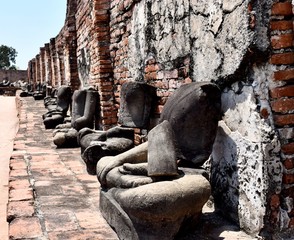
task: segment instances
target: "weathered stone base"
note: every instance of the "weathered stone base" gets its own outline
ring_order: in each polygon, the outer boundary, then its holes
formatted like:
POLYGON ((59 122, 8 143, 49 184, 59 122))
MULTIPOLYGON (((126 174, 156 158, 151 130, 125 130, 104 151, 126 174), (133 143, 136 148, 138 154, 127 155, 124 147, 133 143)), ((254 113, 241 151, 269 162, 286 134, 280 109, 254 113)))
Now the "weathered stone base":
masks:
POLYGON ((130 240, 128 239, 137 240, 169 240, 173 239, 180 229, 178 228, 179 224, 174 222, 172 219, 158 223, 147 222, 142 219, 138 219, 137 221, 132 221, 128 215, 121 207, 118 203, 111 195, 111 194, 105 191, 100 191, 100 209, 103 216, 109 224, 114 229, 118 236, 120 240, 130 240))
POLYGON ((116 232, 120 239, 131 239, 135 240, 139 239, 138 235, 136 232, 132 222, 129 217, 126 213, 120 206, 114 198, 106 191, 101 190, 100 193, 100 209, 103 216, 111 227, 114 228, 115 232, 116 232))
POLYGON ((169 240, 173 239, 183 230, 188 230, 196 227, 201 215, 203 206, 210 194, 209 182, 202 176, 191 176, 185 177, 180 181, 188 183, 189 187, 185 184, 181 184, 176 180, 150 184, 131 189, 123 189, 113 188, 109 190, 101 190, 100 195, 100 209, 104 218, 116 232, 120 239, 145 240, 143 239, 162 240, 169 240), (173 192, 170 196, 159 186, 166 186, 169 192, 173 192), (201 188, 194 183, 198 181, 201 185, 201 188), (169 189, 172 185, 175 189, 169 189), (193 191, 194 185, 197 190, 193 191), (192 181, 193 186, 189 185, 192 181), (177 189, 178 186, 181 190, 177 189), (177 191, 172 191, 176 189, 177 191))

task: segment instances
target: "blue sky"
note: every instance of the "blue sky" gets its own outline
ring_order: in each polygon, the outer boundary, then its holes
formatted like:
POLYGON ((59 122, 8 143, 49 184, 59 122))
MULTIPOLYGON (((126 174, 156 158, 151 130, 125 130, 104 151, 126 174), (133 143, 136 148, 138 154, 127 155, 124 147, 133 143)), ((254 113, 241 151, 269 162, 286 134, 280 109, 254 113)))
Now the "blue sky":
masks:
POLYGON ((40 49, 44 44, 49 42, 51 38, 56 37, 64 24, 66 12, 66 0, 0 0, 0 45, 6 45, 15 48, 18 53, 15 65, 20 69, 27 70, 28 61, 35 57, 39 53, 40 49))

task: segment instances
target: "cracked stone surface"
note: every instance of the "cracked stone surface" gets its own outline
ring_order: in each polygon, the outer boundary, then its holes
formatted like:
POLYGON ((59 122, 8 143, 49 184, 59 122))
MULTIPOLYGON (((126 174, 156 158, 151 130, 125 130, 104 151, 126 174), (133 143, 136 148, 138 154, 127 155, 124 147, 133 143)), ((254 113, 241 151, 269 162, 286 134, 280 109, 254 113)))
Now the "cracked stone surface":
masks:
POLYGON ((143 69, 144 63, 150 55, 156 58, 158 62, 162 63, 166 69, 172 68, 176 60, 189 55, 193 61, 191 67, 194 81, 205 81, 213 80, 233 74, 238 68, 252 42, 254 34, 249 27, 249 18, 247 9, 249 1, 245 0, 232 1, 228 0, 210 0, 206 1, 202 0, 150 0, 152 1, 142 0, 135 7, 132 20, 132 33, 130 37, 129 55, 131 58, 131 63, 129 67, 132 75, 135 79, 143 69))

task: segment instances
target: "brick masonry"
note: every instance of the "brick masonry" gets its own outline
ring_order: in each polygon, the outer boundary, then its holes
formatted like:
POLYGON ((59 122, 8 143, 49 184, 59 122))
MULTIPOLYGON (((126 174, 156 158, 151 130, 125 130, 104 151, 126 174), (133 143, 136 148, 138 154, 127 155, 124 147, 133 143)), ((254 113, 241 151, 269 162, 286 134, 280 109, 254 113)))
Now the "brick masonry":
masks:
MULTIPOLYGON (((57 36, 44 45, 34 59, 29 62, 28 69, 29 81, 33 83, 46 81, 55 88, 63 84, 72 86, 73 90, 86 86, 91 85, 98 89, 100 95, 101 115, 100 125, 102 129, 107 129, 116 124, 118 111, 120 103, 120 90, 123 83, 127 81, 143 81, 157 88, 158 101, 152 116, 154 121, 159 117, 165 103, 175 90, 182 85, 197 80, 198 72, 203 73, 198 69, 197 60, 191 53, 196 47, 186 53, 184 40, 181 46, 183 52, 180 58, 170 61, 165 61, 164 57, 156 57, 154 53, 144 57, 144 61, 140 62, 140 58, 134 55, 142 54, 139 50, 135 52, 130 50, 134 44, 134 27, 133 23, 134 15, 141 13, 138 6, 142 2, 138 0, 68 0, 65 24, 57 36), (134 68, 138 73, 133 75, 134 68)), ((280 161, 283 166, 280 192, 268 191, 266 224, 273 224, 277 230, 281 220, 281 208, 287 214, 285 228, 294 228, 294 207, 287 209, 287 202, 294 199, 293 177, 294 173, 293 161, 294 149, 293 141, 294 113, 294 78, 293 29, 293 6, 291 0, 271 1, 270 20, 266 27, 270 35, 267 40, 257 38, 257 41, 269 41, 267 64, 273 69, 272 75, 267 77, 267 89, 269 93, 270 109, 260 108, 259 112, 261 117, 274 123, 274 129, 281 143, 280 161)), ((207 80, 216 80, 213 78, 228 78, 230 84, 243 68, 225 69, 221 64, 212 69, 213 62, 204 58, 200 58, 207 63, 204 76, 208 76, 207 80), (227 76, 221 74, 227 71, 227 76)), ((255 9, 256 1, 249 1, 248 14, 251 30, 259 25, 255 9)), ((223 6, 228 13, 240 8, 242 0, 231 4, 224 0, 223 6)), ((209 22, 216 35, 219 25, 218 12, 211 16, 209 22)), ((143 48, 150 48, 149 40, 156 41, 152 39, 143 39, 137 38, 135 43, 143 48)), ((139 144, 146 129, 136 129, 136 143, 139 144)), ((201 30, 203 26, 193 15, 194 27, 201 30)), ((202 17, 208 14, 192 0, 195 4, 194 12, 204 11, 202 17)), ((214 52, 212 46, 206 46, 209 51, 217 59, 219 52, 214 52)), ((152 31, 146 26, 145 36, 154 37, 152 31)), ((203 35, 207 39, 207 44, 211 44, 211 31, 208 35, 203 35)), ((181 41, 173 35, 174 42, 181 41)), ((147 23, 139 22, 137 27, 147 23)), ((149 8, 155 11, 157 7, 149 8)), ((140 31, 136 34, 142 37, 140 31)), ((227 60, 232 53, 228 53, 227 60)), ((154 1, 159 7, 158 1, 154 1)), ((252 49, 248 47, 250 54, 252 49)), ((237 52, 236 48, 233 52, 237 52)), ((198 57, 202 57, 200 53, 198 57)))
MULTIPOLYGON (((280 220, 277 214, 283 203, 287 202, 286 199, 294 199, 294 189, 293 185, 294 181, 294 167, 293 163, 294 145, 293 138, 294 114, 294 70, 293 66, 294 62, 293 43, 293 18, 292 5, 290 1, 277 1, 272 5, 271 14, 271 21, 270 25, 271 35, 271 53, 270 62, 276 69, 273 74, 273 80, 274 84, 270 88, 271 105, 273 113, 274 122, 277 128, 279 134, 281 145, 281 159, 285 169, 283 175, 283 187, 281 193, 271 197, 270 205, 272 218, 272 222, 276 222, 280 220)), ((289 221, 288 225, 290 228, 294 228, 294 219, 293 208, 291 209, 285 209, 288 211, 289 221)))
POLYGON ((28 74, 27 70, 0 70, 0 82, 4 81, 2 80, 7 80, 11 82, 11 83, 16 82, 19 80, 26 82, 28 81, 28 74))

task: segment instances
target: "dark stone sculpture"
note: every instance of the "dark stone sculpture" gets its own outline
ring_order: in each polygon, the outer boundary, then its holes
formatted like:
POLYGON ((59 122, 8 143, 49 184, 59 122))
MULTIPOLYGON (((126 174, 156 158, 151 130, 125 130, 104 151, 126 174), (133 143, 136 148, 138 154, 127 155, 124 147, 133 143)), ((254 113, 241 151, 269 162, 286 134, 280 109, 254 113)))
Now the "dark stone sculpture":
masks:
POLYGON ((49 111, 55 110, 57 106, 57 89, 54 89, 53 91, 44 98, 44 104, 45 108, 49 111))
POLYGON ((67 124, 61 125, 56 126, 56 130, 53 133, 53 140, 54 144, 58 147, 79 147, 78 140, 78 132, 83 128, 88 128, 93 129, 96 121, 99 121, 99 116, 100 112, 99 105, 99 95, 97 91, 91 88, 86 88, 88 89, 76 90, 74 93, 72 99, 72 105, 71 122, 67 124))
POLYGON ((1 82, 0 83, 0 87, 6 87, 10 86, 11 82, 9 80, 5 79, 1 82))
POLYGON ((147 128, 149 125, 151 111, 153 106, 156 99, 156 89, 148 84, 137 82, 125 82, 122 86, 120 95, 121 99, 119 113, 119 117, 118 121, 120 125, 126 127, 143 128, 147 128))
POLYGON ((72 127, 78 131, 83 128, 87 127, 90 128, 94 128, 94 123, 95 119, 99 119, 100 109, 99 100, 99 96, 98 92, 91 88, 88 89, 78 90, 75 91, 73 95, 72 108, 72 122, 71 120, 72 127))
POLYGON ((118 126, 110 129, 106 131, 97 131, 87 128, 82 129, 79 133, 78 138, 78 142, 81 147, 81 154, 82 158, 86 164, 87 168, 87 172, 92 175, 96 175, 96 167, 97 163, 102 157, 107 156, 114 156, 130 149, 134 146, 134 130, 131 128, 125 128, 118 126))
POLYGON ((212 145, 216 135, 216 128, 220 115, 220 106, 221 102, 220 91, 215 84, 205 83, 193 83, 180 87, 167 102, 162 115, 160 124, 150 131, 147 142, 116 156, 107 156, 100 159, 97 164, 97 176, 102 188, 100 196, 100 208, 103 215, 111 226, 115 229, 120 239, 144 239, 165 240, 173 239, 181 230, 192 228, 199 220, 203 206, 210 196, 210 185, 204 170, 195 168, 201 166, 208 158, 212 150, 212 145), (175 161, 190 163, 190 168, 184 167, 177 168, 175 161), (204 129, 208 127, 212 129, 204 129))
POLYGON ((45 126, 46 129, 52 129, 56 127, 59 124, 63 123, 65 117, 66 117, 68 110, 70 106, 72 93, 71 92, 71 88, 67 86, 62 86, 57 90, 56 105, 53 103, 50 108, 48 103, 46 107, 50 109, 47 113, 43 115, 43 122, 45 126))
POLYGON ((105 132, 97 131, 91 131, 90 129, 84 130, 79 134, 79 143, 81 147, 81 155, 87 166, 87 170, 89 174, 96 174, 96 165, 100 158, 106 156, 113 156, 128 150, 134 146, 134 131, 131 127, 141 128, 149 125, 151 110, 153 106, 153 103, 156 98, 155 88, 144 83, 136 82, 127 82, 123 84, 121 91, 121 103, 119 111, 119 122, 120 126, 115 127, 105 132))
POLYGON ((164 121, 152 129, 148 135, 148 176, 152 177, 159 176, 178 176, 177 167, 177 163, 176 144, 174 139, 174 133, 172 127, 168 121, 164 121))
POLYGON ((178 159, 190 161, 196 166, 200 166, 207 160, 211 153, 216 134, 219 119, 221 118, 221 94, 219 89, 216 85, 204 82, 200 83, 193 83, 181 86, 168 100, 165 105, 162 112, 160 122, 167 120, 169 121, 175 134, 176 141, 178 145, 178 159))
POLYGON ((44 99, 44 98, 46 95, 46 85, 47 85, 46 83, 42 83, 39 82, 36 84, 36 88, 32 95, 33 95, 33 96, 35 100, 39 100, 44 99))
POLYGON ((28 83, 25 84, 25 85, 21 87, 22 89, 22 91, 20 93, 20 97, 25 97, 32 96, 33 94, 32 88, 32 84, 28 83))

